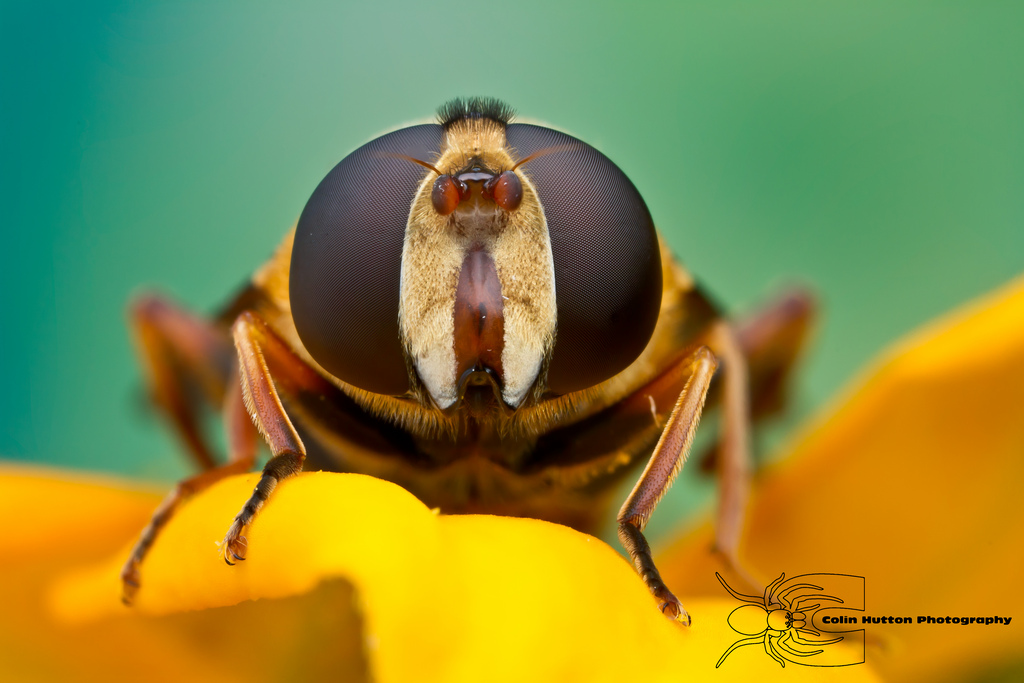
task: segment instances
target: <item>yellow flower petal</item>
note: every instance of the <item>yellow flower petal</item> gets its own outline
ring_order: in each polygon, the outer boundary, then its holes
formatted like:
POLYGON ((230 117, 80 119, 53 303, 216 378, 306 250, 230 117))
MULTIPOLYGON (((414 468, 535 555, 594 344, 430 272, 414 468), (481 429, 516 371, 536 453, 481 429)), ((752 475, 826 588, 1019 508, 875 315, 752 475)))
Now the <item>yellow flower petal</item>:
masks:
POLYGON ((124 483, 97 477, 69 476, 58 471, 7 464, 0 469, 0 504, 4 521, 3 532, 0 536, 0 567, 7 567, 24 559, 40 559, 72 556, 82 558, 96 557, 110 552, 145 523, 160 497, 150 491, 127 489, 124 483), (98 524, 109 532, 99 539, 91 533, 98 524))
MULTIPOLYGON (((789 454, 757 483, 743 549, 750 565, 768 577, 815 572, 855 573, 866 577, 868 615, 884 616, 1014 617, 1009 626, 871 625, 867 631, 877 645, 867 656, 888 680, 960 680, 1006 663, 1024 652, 1024 510, 1018 501, 1024 482, 1024 278, 1002 290, 931 325, 896 345, 854 388, 796 441, 789 454)), ((711 529, 705 525, 662 555, 661 564, 671 585, 709 595, 722 594, 712 575, 717 567, 706 555, 711 529)))
MULTIPOLYGON (((97 631, 109 636, 101 642, 89 638, 88 662, 104 670, 104 659, 128 658, 138 672, 170 666, 176 675, 210 662, 219 680, 321 679, 327 665, 339 666, 330 635, 338 630, 339 643, 350 620, 332 624, 324 615, 348 611, 335 576, 352 581, 364 622, 363 641, 374 681, 629 680, 641 672, 645 681, 669 681, 715 676, 715 680, 876 680, 866 665, 833 670, 790 665, 784 670, 764 655, 745 664, 728 661, 717 672, 713 666, 737 637, 725 623, 736 604, 732 599, 693 600, 688 605, 697 618, 691 630, 666 621, 630 566, 605 543, 563 527, 538 521, 496 517, 436 515, 399 487, 364 476, 312 473, 284 482, 249 534, 249 559, 233 568, 223 564, 215 542, 255 482, 255 474, 227 480, 189 502, 161 536, 143 568, 137 606, 129 611, 118 602, 118 570, 128 545, 98 566, 76 570, 51 586, 47 602, 60 623, 49 625, 63 645, 97 631), (296 641, 321 646, 302 651, 296 641)), ((51 502, 44 498, 26 502, 26 526, 31 528, 32 511, 51 502)), ((94 535, 109 540, 109 520, 93 519, 94 535)), ((127 668, 115 660, 103 678, 116 679, 127 668)), ((35 638, 46 632, 45 617, 36 616, 35 638)), ((16 647, 0 658, 18 660, 16 647)))
POLYGON ((352 587, 335 581, 315 593, 287 600, 247 603, 231 608, 176 615, 156 620, 128 613, 84 625, 67 625, 51 618, 45 600, 55 578, 74 565, 123 551, 123 546, 147 520, 161 496, 124 488, 122 483, 8 466, 0 468, 0 513, 6 524, 0 538, 0 577, 6 589, 0 616, 0 681, 217 681, 288 680, 294 670, 308 680, 328 680, 327 673, 346 672, 346 681, 358 681, 365 670, 359 621, 354 612, 352 587), (260 629, 255 637, 238 626, 251 623, 260 629), (253 641, 274 646, 253 648, 253 641))

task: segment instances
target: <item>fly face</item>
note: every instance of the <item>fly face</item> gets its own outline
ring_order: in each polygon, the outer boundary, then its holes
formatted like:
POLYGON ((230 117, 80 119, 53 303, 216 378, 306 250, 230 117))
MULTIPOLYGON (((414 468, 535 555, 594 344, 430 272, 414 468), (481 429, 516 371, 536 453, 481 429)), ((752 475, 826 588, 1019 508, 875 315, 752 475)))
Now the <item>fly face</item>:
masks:
POLYGON ((549 128, 509 122, 510 110, 494 101, 472 100, 443 107, 440 125, 410 127, 382 137, 354 152, 328 175, 311 197, 297 228, 291 264, 291 307, 299 337, 314 359, 336 378, 368 392, 409 397, 451 415, 463 404, 471 414, 486 403, 497 409, 495 419, 508 418, 521 407, 593 387, 622 371, 640 355, 653 333, 661 302, 662 276, 658 240, 649 212, 635 187, 609 159, 585 143, 549 128), (378 286, 370 298, 367 281, 378 286))
POLYGON ((402 254, 400 330, 409 359, 433 402, 441 409, 451 409, 473 386, 491 383, 507 408, 518 408, 536 382, 554 341, 556 323, 555 274, 546 222, 534 187, 509 154, 503 128, 483 119, 469 119, 450 126, 445 130, 446 149, 435 165, 452 171, 434 178, 427 174, 412 203, 402 254), (459 195, 453 210, 445 214, 452 202, 435 202, 440 185, 459 195), (510 186, 517 190, 515 203, 508 200, 510 186))

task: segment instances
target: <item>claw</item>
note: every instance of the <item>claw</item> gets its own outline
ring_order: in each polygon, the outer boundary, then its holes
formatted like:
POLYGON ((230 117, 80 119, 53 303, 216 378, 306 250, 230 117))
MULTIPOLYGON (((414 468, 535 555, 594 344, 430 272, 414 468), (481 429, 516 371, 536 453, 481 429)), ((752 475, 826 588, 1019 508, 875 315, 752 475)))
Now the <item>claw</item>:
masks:
POLYGON ((247 547, 247 541, 246 537, 241 535, 235 536, 233 530, 229 532, 223 543, 223 557, 226 563, 231 566, 235 565, 237 561, 243 561, 246 559, 247 547))
POLYGON ((658 607, 664 615, 671 620, 678 622, 685 626, 691 626, 692 620, 690 616, 675 596, 669 594, 664 601, 658 607))
POLYGON ((129 608, 132 604, 140 586, 140 581, 138 569, 134 565, 123 569, 121 575, 122 587, 121 602, 129 608))

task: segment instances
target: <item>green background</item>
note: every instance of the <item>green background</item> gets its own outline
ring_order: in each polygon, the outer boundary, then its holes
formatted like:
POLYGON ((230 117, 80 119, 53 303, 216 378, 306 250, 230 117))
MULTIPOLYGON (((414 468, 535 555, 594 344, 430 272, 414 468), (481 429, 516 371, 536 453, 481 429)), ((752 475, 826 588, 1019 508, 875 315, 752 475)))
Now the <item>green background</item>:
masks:
POLYGON ((493 95, 509 101, 525 116, 553 124, 599 147, 633 179, 676 253, 718 297, 736 311, 744 311, 787 282, 810 283, 822 298, 824 313, 799 385, 795 415, 805 415, 829 397, 857 368, 894 337, 1024 271, 1024 3, 740 2, 635 4, 520 2, 290 3, 276 8, 251 2, 3 3, 0 18, 2 91, 0 293, 0 455, 25 461, 168 480, 186 471, 176 443, 141 406, 141 383, 124 324, 125 302, 136 292, 153 287, 202 312, 214 309, 267 257, 323 175, 350 150, 386 129, 426 117, 453 95, 493 95))

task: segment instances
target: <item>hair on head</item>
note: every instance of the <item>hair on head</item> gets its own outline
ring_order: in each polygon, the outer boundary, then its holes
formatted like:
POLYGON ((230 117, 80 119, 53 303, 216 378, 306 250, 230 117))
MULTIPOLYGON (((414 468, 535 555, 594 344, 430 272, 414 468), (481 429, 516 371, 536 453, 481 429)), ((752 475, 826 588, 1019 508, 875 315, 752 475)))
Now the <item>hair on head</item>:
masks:
POLYGON ((496 122, 503 126, 507 126, 514 117, 515 113, 514 108, 495 98, 488 98, 475 97, 467 99, 456 98, 442 105, 438 111, 438 121, 446 130, 461 120, 485 118, 496 122))

